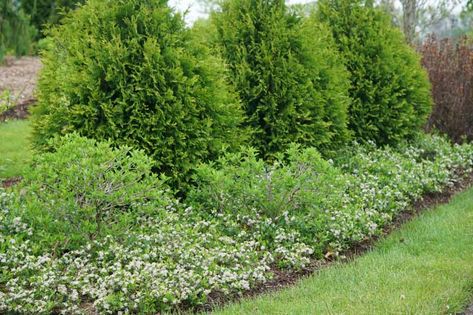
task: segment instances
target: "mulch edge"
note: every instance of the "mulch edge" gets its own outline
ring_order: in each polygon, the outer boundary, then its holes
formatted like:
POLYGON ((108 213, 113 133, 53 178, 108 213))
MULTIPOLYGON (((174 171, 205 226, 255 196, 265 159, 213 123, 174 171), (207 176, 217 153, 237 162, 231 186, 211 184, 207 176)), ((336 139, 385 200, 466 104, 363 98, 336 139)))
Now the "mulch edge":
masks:
MULTIPOLYGON (((460 175, 460 179, 456 181, 450 186, 446 186, 441 192, 429 193, 425 194, 422 198, 412 203, 410 207, 398 214, 390 224, 383 228, 381 235, 373 237, 356 245, 350 249, 340 254, 341 259, 328 260, 312 260, 308 267, 299 271, 283 270, 274 267, 271 271, 274 275, 272 279, 258 285, 252 289, 241 293, 242 294, 226 295, 218 292, 209 294, 209 301, 201 306, 189 309, 187 310, 195 313, 206 312, 211 312, 221 307, 231 303, 236 303, 244 299, 253 298, 264 294, 273 293, 292 286, 326 268, 341 262, 344 264, 352 262, 355 259, 373 249, 378 242, 421 214, 434 209, 438 206, 449 203, 454 196, 473 186, 473 173, 460 175)), ((467 313, 464 315, 473 315, 473 313, 467 313)), ((473 312, 473 304, 471 307, 473 312)))
POLYGON ((29 108, 37 101, 34 99, 25 99, 20 101, 19 101, 14 105, 12 107, 8 109, 4 112, 0 114, 0 122, 3 122, 9 120, 20 120, 27 119, 30 113, 29 112, 29 108))
POLYGON ((2 180, 0 178, 0 187, 5 188, 9 188, 19 183, 22 179, 23 178, 19 176, 17 177, 13 177, 2 180))
POLYGON ((472 304, 468 307, 467 308, 464 313, 460 313, 463 315, 473 315, 473 304, 472 304))

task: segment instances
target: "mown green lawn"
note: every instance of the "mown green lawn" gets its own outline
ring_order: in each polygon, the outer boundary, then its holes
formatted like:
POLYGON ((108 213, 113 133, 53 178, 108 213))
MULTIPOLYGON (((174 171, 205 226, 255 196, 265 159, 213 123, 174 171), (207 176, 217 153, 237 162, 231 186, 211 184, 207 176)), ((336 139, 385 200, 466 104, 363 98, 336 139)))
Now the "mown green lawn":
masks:
POLYGON ((313 276, 302 281, 296 286, 282 291, 228 306, 215 314, 453 314, 463 311, 473 296, 473 188, 453 198, 450 204, 441 206, 434 210, 425 213, 418 218, 404 226, 379 243, 373 251, 347 264, 340 264, 324 269, 313 276))
POLYGON ((15 121, 1 122, 0 125, 0 179, 3 179, 22 175, 23 172, 27 164, 31 157, 31 150, 29 138, 31 130, 29 121, 23 120, 13 120, 15 121))

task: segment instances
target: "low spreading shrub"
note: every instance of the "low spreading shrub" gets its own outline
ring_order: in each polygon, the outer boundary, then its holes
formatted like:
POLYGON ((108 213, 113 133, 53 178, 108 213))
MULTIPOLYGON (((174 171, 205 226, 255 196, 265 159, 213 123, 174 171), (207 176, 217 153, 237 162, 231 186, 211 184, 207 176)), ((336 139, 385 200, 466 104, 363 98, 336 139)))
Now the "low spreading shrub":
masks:
POLYGON ((153 161, 142 152, 133 150, 128 147, 112 148, 110 143, 83 138, 74 133, 62 138, 51 141, 52 152, 36 156, 29 170, 25 172, 20 188, 23 192, 17 200, 18 215, 24 218, 25 222, 37 229, 37 243, 42 245, 41 249, 49 251, 53 248, 60 250, 74 249, 102 235, 113 233, 126 235, 128 229, 136 225, 137 217, 156 215, 154 211, 171 203, 166 192, 166 185, 151 172, 153 161))
POLYGON ((439 136, 423 136, 395 147, 378 148, 373 144, 355 144, 338 154, 334 161, 324 161, 316 150, 292 146, 273 163, 269 164, 256 157, 254 150, 249 149, 239 154, 228 154, 214 163, 201 165, 195 175, 197 186, 189 192, 186 203, 179 202, 166 194, 163 183, 149 172, 150 160, 137 151, 121 150, 73 135, 55 142, 55 151, 36 158, 37 173, 33 172, 20 187, 8 192, 0 189, 0 312, 31 313, 77 313, 88 311, 111 314, 121 312, 150 314, 200 305, 206 301, 211 293, 233 294, 247 290, 272 277, 271 267, 276 265, 282 268, 304 268, 312 259, 338 255, 354 244, 382 232, 383 227, 415 200, 429 192, 439 191, 459 179, 462 173, 473 171, 473 144, 453 145, 439 136), (66 246, 77 226, 70 225, 79 215, 93 224, 92 234, 86 225, 83 238, 73 246, 66 246), (106 227, 98 234, 95 218, 84 205, 94 205, 95 213, 104 213, 106 227), (145 194, 156 198, 140 198, 143 192, 152 188, 152 192, 145 194), (48 246, 38 247, 45 240, 55 239, 48 246), (119 187, 120 193, 109 193, 111 187, 119 187), (56 250, 57 240, 61 240, 62 250, 56 250), (58 227, 61 222, 68 228, 58 227))
POLYGON ((310 208, 317 209, 325 208, 323 203, 342 205, 337 197, 327 201, 327 195, 343 193, 345 180, 342 173, 328 162, 322 159, 319 153, 313 148, 301 150, 298 146, 293 145, 284 155, 279 154, 279 161, 271 165, 258 158, 254 149, 248 149, 241 153, 229 154, 212 164, 203 164, 196 170, 196 186, 189 194, 189 199, 206 208, 216 207, 219 211, 229 213, 249 214, 255 209, 260 209, 261 215, 274 218, 288 211, 306 211, 310 208))
POLYGON ((447 134, 456 142, 460 142, 465 139, 473 140, 473 69, 473 51, 466 38, 455 44, 450 39, 439 40, 434 37, 429 37, 420 48, 422 55, 422 63, 429 75, 432 86, 432 91, 434 102, 433 111, 428 121, 427 128, 429 130, 435 129, 447 134))
POLYGON ((260 151, 263 157, 271 159, 276 154, 284 151, 294 142, 324 150, 332 150, 349 140, 349 134, 346 127, 349 83, 347 72, 338 54, 329 30, 325 26, 288 9, 283 0, 232 0, 222 2, 219 10, 212 15, 213 26, 207 26, 206 31, 215 30, 215 38, 210 41, 213 46, 215 43, 229 67, 231 74, 229 78, 239 95, 247 115, 246 123, 253 132, 251 145, 260 151))
MULTIPOLYGON (((373 143, 365 145, 355 144, 339 154, 337 159, 330 163, 321 159, 319 154, 313 149, 298 150, 294 146, 280 161, 288 160, 269 165, 255 157, 254 151, 249 150, 244 154, 231 154, 221 159, 214 165, 204 164, 197 168, 196 187, 189 192, 188 203, 203 210, 214 209, 221 213, 238 215, 242 213, 252 217, 257 216, 293 229, 298 240, 309 246, 314 254, 320 256, 329 252, 338 252, 376 233, 396 215, 424 193, 438 191, 448 184, 455 176, 454 171, 464 166, 469 169, 472 164, 472 146, 453 146, 441 137, 421 137, 412 144, 404 144, 394 148, 378 149, 373 143)), ((274 236, 268 231, 269 243, 274 236)))
POLYGON ((238 127, 243 117, 236 95, 225 82, 226 73, 222 61, 210 55, 207 48, 194 42, 180 15, 173 12, 167 5, 167 1, 115 0, 90 0, 62 20, 62 24, 51 31, 51 46, 43 54, 43 67, 38 84, 38 103, 33 112, 34 142, 40 148, 46 146, 48 139, 75 131, 84 136, 100 140, 110 140, 116 145, 125 145, 144 150, 154 161, 154 171, 170 176, 173 189, 184 189, 193 166, 200 161, 213 160, 224 147, 236 148, 245 138, 245 131, 238 127))
POLYGON ((431 110, 432 102, 430 92, 430 84, 425 70, 421 67, 420 58, 412 48, 407 45, 401 31, 392 25, 390 17, 372 5, 373 1, 357 0, 319 0, 318 5, 317 20, 328 24, 348 70, 350 74, 351 84, 349 92, 352 99, 349 109, 349 126, 358 141, 373 141, 380 145, 387 144, 395 144, 403 139, 410 138, 423 127, 431 110))
MULTIPOLYGON (((330 163, 322 159, 319 153, 313 148, 303 150, 294 145, 284 154, 279 154, 279 162, 272 164, 267 164, 256 156, 255 151, 250 149, 241 154, 229 154, 218 161, 215 165, 205 163, 196 169, 196 186, 189 191, 188 202, 202 211, 213 209, 228 215, 243 215, 251 218, 255 216, 282 226, 288 225, 296 231, 295 235, 306 243, 318 245, 312 249, 322 256, 321 246, 327 241, 320 228, 326 224, 326 210, 331 209, 342 209, 348 201, 344 196, 349 184, 354 179, 343 174, 330 163)), ((267 231, 265 243, 270 247, 273 239, 277 238, 277 230, 271 229, 267 231)), ((248 228, 261 228, 250 224, 248 228)))

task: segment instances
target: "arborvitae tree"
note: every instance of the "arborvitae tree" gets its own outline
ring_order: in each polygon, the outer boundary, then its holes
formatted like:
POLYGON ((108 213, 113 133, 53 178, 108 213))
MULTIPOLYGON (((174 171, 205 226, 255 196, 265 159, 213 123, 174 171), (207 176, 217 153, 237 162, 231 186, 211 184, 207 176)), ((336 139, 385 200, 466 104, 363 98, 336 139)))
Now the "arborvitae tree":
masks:
POLYGON ((412 48, 406 44, 401 31, 391 25, 390 18, 381 11, 370 5, 371 1, 355 0, 319 0, 318 19, 329 25, 340 51, 345 59, 347 68, 351 75, 351 85, 350 94, 352 101, 349 111, 349 127, 354 131, 356 138, 364 140, 372 140, 380 144, 391 144, 414 134, 424 125, 431 110, 430 84, 426 73, 420 64, 420 58, 412 48))
POLYGON ((50 137, 75 131, 90 138, 111 140, 117 144, 123 144, 142 149, 155 160, 155 170, 171 177, 175 188, 182 188, 180 184, 188 182, 190 172, 196 163, 215 158, 224 147, 236 148, 244 139, 244 132, 239 128, 243 117, 237 96, 225 82, 225 68, 220 59, 211 56, 206 48, 194 42, 180 15, 174 13, 168 6, 166 0, 91 0, 65 18, 62 25, 51 31, 52 48, 45 52, 43 58, 44 66, 40 77, 38 91, 38 104, 33 114, 35 144, 43 148, 50 137))
POLYGON ((32 40, 35 34, 35 29, 31 26, 29 17, 16 5, 13 0, 0 0, 0 63, 9 50, 17 56, 22 56, 31 52, 32 40))
POLYGON ((211 16, 216 30, 216 42, 231 71, 231 81, 239 94, 247 116, 247 124, 253 131, 252 144, 267 158, 285 150, 291 142, 295 142, 325 150, 334 148, 349 138, 346 126, 346 110, 349 102, 347 73, 338 55, 329 31, 323 26, 305 18, 296 12, 288 9, 283 0, 232 0, 223 2, 220 9, 211 16))

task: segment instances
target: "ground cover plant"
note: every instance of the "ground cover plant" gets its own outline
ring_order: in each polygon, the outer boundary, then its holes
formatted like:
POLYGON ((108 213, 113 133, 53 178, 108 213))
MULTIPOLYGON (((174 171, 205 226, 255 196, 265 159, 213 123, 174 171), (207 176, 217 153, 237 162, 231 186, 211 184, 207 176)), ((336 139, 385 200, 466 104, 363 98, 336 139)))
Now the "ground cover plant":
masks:
POLYGON ((280 161, 268 165, 254 155, 252 149, 236 155, 231 153, 214 163, 201 165, 195 175, 196 185, 184 202, 176 200, 168 190, 165 182, 151 173, 152 161, 141 152, 89 140, 74 134, 52 142, 53 152, 35 157, 31 171, 26 172, 19 187, 1 193, 0 262, 0 310, 24 313, 49 313, 53 311, 80 312, 88 307, 103 313, 130 312, 153 313, 178 307, 191 307, 204 303, 211 293, 233 294, 247 290, 271 278, 271 268, 276 265, 281 268, 298 269, 308 264, 311 259, 329 255, 336 256, 344 249, 377 233, 413 200, 430 191, 438 191, 459 178, 459 170, 470 172, 473 165, 473 145, 452 145, 445 139, 435 136, 421 136, 413 143, 407 143, 395 148, 353 146, 337 160, 324 162, 316 150, 292 147, 280 161), (148 197, 140 198, 145 190, 148 197))
POLYGON ((454 198, 450 203, 424 213, 378 243, 374 249, 365 255, 347 264, 340 263, 318 272, 316 276, 303 280, 295 286, 282 291, 243 301, 237 304, 229 306, 214 314, 395 314, 461 314, 470 301, 473 282, 473 255, 471 239, 471 232, 473 228, 473 190, 471 189, 454 198))
POLYGON ((155 313, 185 302, 193 304, 201 302, 213 289, 228 292, 247 289, 253 282, 265 280, 265 272, 269 269, 270 255, 255 252, 257 244, 252 237, 237 236, 228 237, 218 232, 225 223, 223 219, 202 218, 190 208, 181 206, 167 191, 163 182, 151 173, 152 160, 139 151, 133 151, 125 147, 114 149, 107 143, 99 143, 73 134, 51 144, 55 152, 39 155, 17 189, 18 194, 1 192, 0 261, 0 311, 13 311, 23 313, 80 312, 82 304, 89 302, 101 313, 113 313, 120 311, 155 313))

